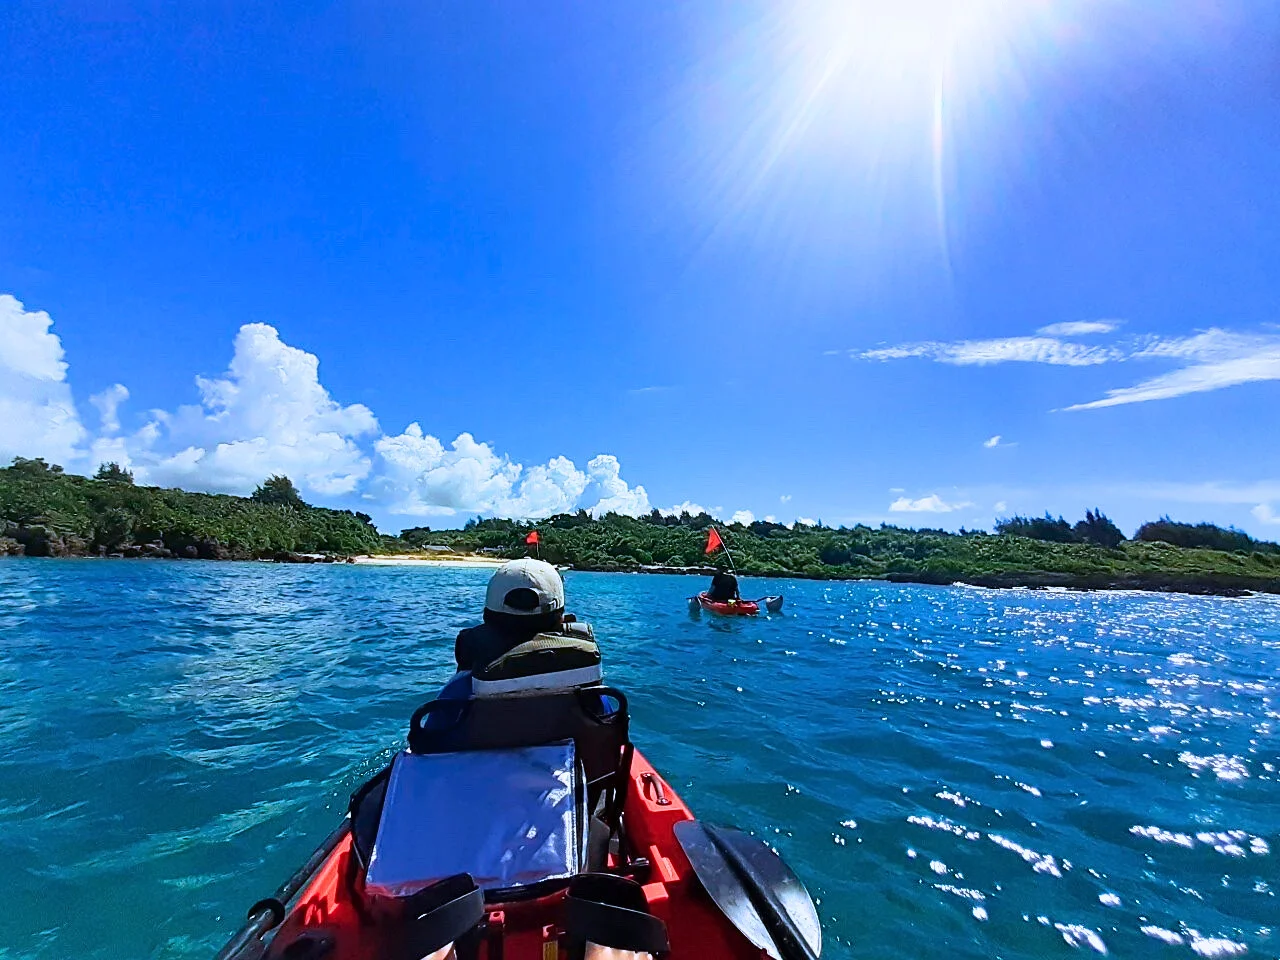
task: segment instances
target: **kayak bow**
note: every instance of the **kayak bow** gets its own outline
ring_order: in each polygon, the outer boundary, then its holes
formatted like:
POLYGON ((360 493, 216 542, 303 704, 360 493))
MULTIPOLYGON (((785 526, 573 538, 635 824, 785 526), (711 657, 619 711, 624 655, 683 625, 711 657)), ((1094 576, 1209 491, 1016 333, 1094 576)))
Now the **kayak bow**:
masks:
MULTIPOLYGON (((770 850, 758 866, 741 866, 741 856, 728 850, 733 870, 714 880, 690 855, 704 860, 708 854, 692 845, 690 837, 704 835, 688 807, 639 752, 635 752, 625 793, 623 816, 627 832, 623 847, 609 857, 608 870, 640 882, 649 911, 664 923, 671 941, 667 960, 761 960, 762 947, 739 928, 741 917, 727 916, 720 904, 726 889, 738 889, 736 911, 755 910, 776 947, 762 949, 776 960, 813 960, 820 952, 820 934, 813 931, 817 915, 802 885, 770 850), (800 929, 803 945, 791 941, 786 932, 800 929), (789 896, 778 907, 777 890, 785 887, 789 896)), ((217 956, 217 960, 378 960, 397 956, 397 940, 382 928, 385 915, 369 908, 348 817, 299 871, 271 898, 254 905, 246 922, 217 956)), ((485 902, 486 916, 476 936, 474 960, 542 960, 572 956, 565 928, 566 893, 562 888, 531 899, 485 902)), ((725 832, 712 833, 720 850, 725 832)), ((733 831, 729 835, 754 843, 759 842, 733 831)))

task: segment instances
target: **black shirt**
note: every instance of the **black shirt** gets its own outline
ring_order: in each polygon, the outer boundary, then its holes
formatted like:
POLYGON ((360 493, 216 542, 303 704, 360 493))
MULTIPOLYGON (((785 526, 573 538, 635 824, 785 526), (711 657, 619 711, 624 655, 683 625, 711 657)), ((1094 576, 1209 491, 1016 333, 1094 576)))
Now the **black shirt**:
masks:
POLYGON ((707 596, 713 601, 721 603, 740 599, 738 584, 735 576, 729 573, 719 572, 713 576, 711 587, 707 596))

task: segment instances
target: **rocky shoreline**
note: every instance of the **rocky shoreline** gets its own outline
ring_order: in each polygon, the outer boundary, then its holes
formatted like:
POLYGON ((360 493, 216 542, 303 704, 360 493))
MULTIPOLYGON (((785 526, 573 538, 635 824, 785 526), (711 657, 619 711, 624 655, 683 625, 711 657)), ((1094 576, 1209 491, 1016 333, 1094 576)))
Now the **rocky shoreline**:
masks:
MULTIPOLYGON (((817 577, 801 573, 778 571, 765 573, 751 572, 741 576, 775 579, 800 579, 851 582, 884 582, 947 586, 970 586, 994 589, 1062 589, 1076 591, 1146 591, 1208 596, 1240 597, 1258 593, 1280 594, 1280 579, 1211 574, 1192 575, 1173 573, 1111 574, 1080 574, 1045 571, 1013 571, 990 574, 956 572, 948 574, 914 573, 891 573, 876 577, 817 577)), ((573 567, 577 570, 601 572, 678 574, 708 576, 715 572, 715 568, 646 566, 573 567)))

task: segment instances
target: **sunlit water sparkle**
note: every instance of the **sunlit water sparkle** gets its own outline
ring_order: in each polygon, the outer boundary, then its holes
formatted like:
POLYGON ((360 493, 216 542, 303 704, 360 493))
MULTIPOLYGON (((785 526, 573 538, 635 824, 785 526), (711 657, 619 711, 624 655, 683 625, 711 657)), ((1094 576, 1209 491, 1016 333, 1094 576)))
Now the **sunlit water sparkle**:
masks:
MULTIPOLYGON (((570 606, 598 627, 610 680, 631 695, 636 741, 702 816, 767 835, 818 898, 830 957, 1165 955, 1171 958, 1276 956, 1280 885, 1279 602, 1138 594, 1069 594, 857 583, 751 582, 755 592, 786 591, 784 615, 753 621, 690 617, 683 599, 697 584, 685 578, 569 574, 570 606)), ((10 561, 0 562, 0 846, 6 865, 0 958, 210 957, 250 902, 272 891, 338 819, 348 793, 393 753, 410 712, 449 674, 452 637, 480 608, 484 571, 125 561, 10 561)))

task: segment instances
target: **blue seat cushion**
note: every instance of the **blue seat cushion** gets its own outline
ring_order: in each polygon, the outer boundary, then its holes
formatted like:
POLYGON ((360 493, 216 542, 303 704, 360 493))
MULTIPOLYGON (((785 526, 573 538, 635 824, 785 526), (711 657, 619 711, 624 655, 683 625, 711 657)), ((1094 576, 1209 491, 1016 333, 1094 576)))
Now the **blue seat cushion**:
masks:
POLYGON ((463 873, 470 874, 489 897, 496 891, 514 891, 556 880, 566 880, 582 871, 586 853, 586 818, 585 783, 572 741, 531 747, 451 753, 399 754, 393 762, 366 876, 366 888, 371 894, 395 897, 409 896, 437 880, 463 873))

